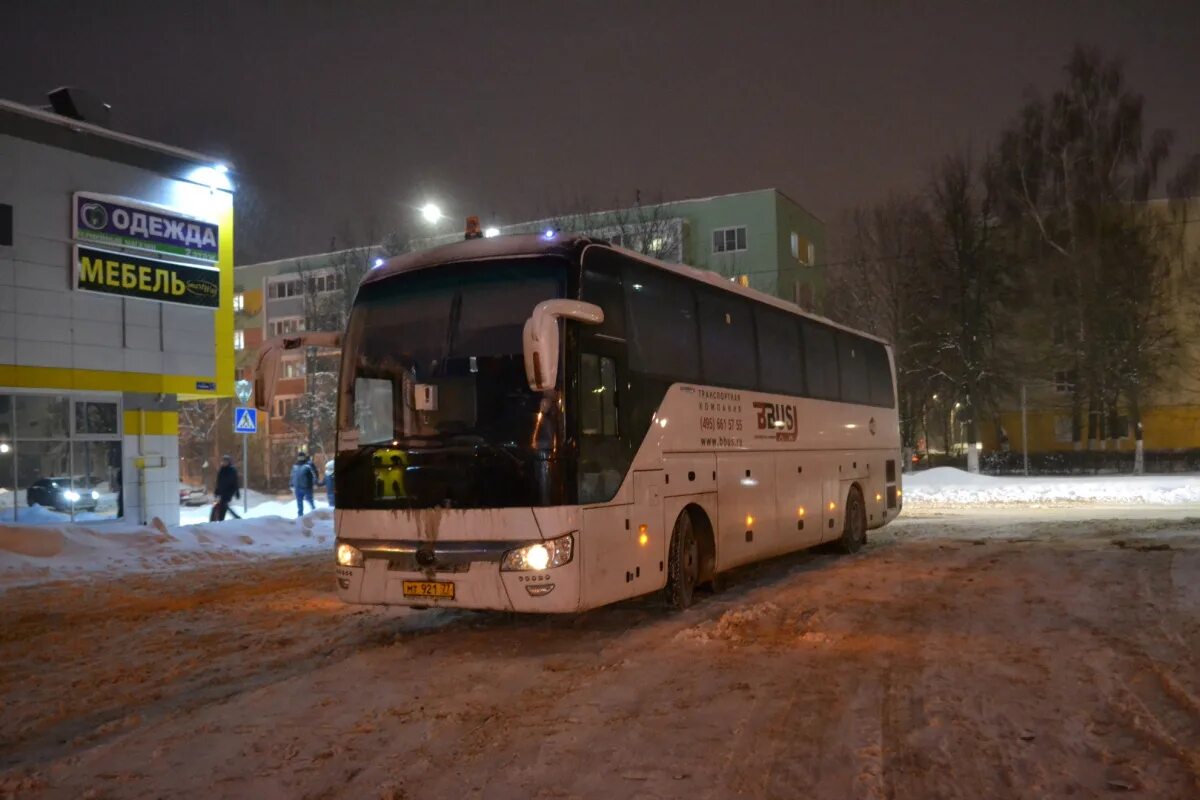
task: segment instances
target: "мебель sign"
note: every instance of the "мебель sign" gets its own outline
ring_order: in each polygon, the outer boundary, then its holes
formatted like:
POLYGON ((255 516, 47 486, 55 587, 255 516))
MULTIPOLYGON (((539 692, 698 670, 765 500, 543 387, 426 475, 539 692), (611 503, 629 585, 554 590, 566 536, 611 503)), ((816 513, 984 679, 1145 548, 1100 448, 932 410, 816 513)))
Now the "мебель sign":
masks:
POLYGON ((139 249, 214 262, 218 260, 219 229, 217 224, 184 216, 170 210, 125 199, 76 191, 74 198, 73 239, 139 249))
POLYGON ((161 301, 212 308, 219 307, 220 270, 213 268, 165 261, 132 254, 110 252, 76 244, 74 262, 76 288, 136 298, 161 301))

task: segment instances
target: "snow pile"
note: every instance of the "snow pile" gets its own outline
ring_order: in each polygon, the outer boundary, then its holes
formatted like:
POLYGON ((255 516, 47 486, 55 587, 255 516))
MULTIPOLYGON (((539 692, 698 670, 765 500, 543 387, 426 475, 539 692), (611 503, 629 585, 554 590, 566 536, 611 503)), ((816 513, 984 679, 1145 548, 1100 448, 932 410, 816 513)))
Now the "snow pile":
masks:
POLYGON ((675 638, 681 641, 704 643, 715 641, 736 642, 761 639, 764 635, 776 632, 781 628, 784 622, 784 614, 780 607, 771 602, 764 602, 733 609, 724 613, 716 621, 706 622, 698 626, 681 631, 675 638))
POLYGON ((1080 503, 1119 505, 1179 505, 1200 503, 1200 476, 1173 476, 1001 477, 972 474, 954 468, 942 467, 903 476, 904 504, 922 506, 998 505, 1054 505, 1080 503))
POLYGON ((251 519, 168 527, 156 518, 148 527, 116 520, 102 523, 41 525, 0 524, 0 586, 94 575, 173 570, 218 562, 234 562, 329 548, 333 540, 333 512, 323 508, 300 519, 282 519, 277 516, 260 516, 251 519))

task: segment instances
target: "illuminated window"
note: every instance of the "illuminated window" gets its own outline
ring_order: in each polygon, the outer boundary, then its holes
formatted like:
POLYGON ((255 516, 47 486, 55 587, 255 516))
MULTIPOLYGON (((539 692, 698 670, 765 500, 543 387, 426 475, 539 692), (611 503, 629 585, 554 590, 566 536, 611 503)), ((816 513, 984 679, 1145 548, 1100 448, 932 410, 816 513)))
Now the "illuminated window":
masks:
POLYGON ((305 376, 305 365, 303 361, 298 360, 286 361, 283 364, 283 378, 299 378, 305 376))
POLYGON ((244 349, 244 331, 240 330, 234 330, 234 350, 240 351, 244 349))
POLYGON ((737 277, 737 283, 744 287, 750 287, 749 274, 742 274, 737 277))
POLYGON ((714 253, 742 251, 747 250, 747 235, 745 226, 714 229, 712 236, 712 249, 714 253))
POLYGON ((244 310, 244 295, 240 292, 233 295, 233 309, 236 313, 244 310))

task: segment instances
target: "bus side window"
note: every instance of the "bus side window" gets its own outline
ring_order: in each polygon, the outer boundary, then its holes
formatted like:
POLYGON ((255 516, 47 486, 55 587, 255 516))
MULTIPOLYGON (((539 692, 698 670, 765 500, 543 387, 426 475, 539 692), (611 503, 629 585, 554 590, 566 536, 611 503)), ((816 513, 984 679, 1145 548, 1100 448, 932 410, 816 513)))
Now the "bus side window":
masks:
POLYGON ((870 387, 870 404, 890 408, 895 407, 895 394, 893 386, 892 376, 886 349, 883 345, 877 342, 868 341, 864 343, 866 350, 868 376, 870 387))
POLYGON ((767 391, 803 396, 805 392, 805 376, 799 324, 794 316, 759 304, 755 309, 761 385, 767 391))
POLYGON ((870 395, 865 348, 866 340, 845 332, 838 332, 838 361, 840 377, 840 394, 842 402, 865 404, 870 403, 870 395))
POLYGON ((706 383, 737 388, 755 388, 757 372, 755 336, 750 303, 727 292, 704 288, 696 291, 703 376, 706 383))
POLYGON ((581 397, 580 424, 581 434, 585 436, 606 436, 615 437, 619 435, 617 414, 618 392, 615 364, 613 359, 588 353, 582 353, 581 358, 580 393, 581 397))
POLYGON ((808 395, 817 399, 836 400, 840 398, 836 339, 834 330, 819 323, 806 321, 803 326, 803 333, 808 395))
POLYGON ((605 318, 599 326, 589 326, 588 331, 590 335, 599 335, 623 340, 626 335, 624 299, 621 281, 619 256, 600 248, 590 248, 585 255, 585 259, 580 299, 600 306, 604 311, 605 318))
POLYGON ((627 327, 631 370, 672 381, 696 382, 700 374, 700 360, 695 303, 691 283, 686 279, 628 262, 622 276, 628 304, 627 327))
POLYGON ((607 502, 614 497, 628 468, 629 460, 625 447, 619 438, 617 373, 615 361, 611 358, 585 352, 580 355, 580 406, 579 419, 580 441, 578 476, 578 503, 607 502))

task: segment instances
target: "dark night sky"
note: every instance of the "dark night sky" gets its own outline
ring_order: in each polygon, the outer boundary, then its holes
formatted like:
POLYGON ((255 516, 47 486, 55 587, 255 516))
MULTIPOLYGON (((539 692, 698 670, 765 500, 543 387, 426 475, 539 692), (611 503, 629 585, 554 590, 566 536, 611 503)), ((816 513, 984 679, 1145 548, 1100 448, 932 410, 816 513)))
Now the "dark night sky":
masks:
POLYGON ((1200 151, 1200 1, 1180 2, 837 3, 595 2, 124 2, 92 4, 0 1, 0 97, 40 105, 46 90, 65 84, 87 87, 114 105, 115 128, 228 158, 255 191, 237 231, 239 262, 322 250, 330 242, 409 225, 421 200, 435 197, 454 218, 476 213, 505 223, 559 210, 572 201, 607 206, 642 195, 678 198, 777 186, 829 221, 848 206, 921 185, 932 162, 959 145, 982 151, 1033 85, 1047 95, 1056 85, 1073 42, 1091 43, 1124 58, 1132 86, 1147 95, 1149 124, 1175 129, 1177 153, 1200 151))

